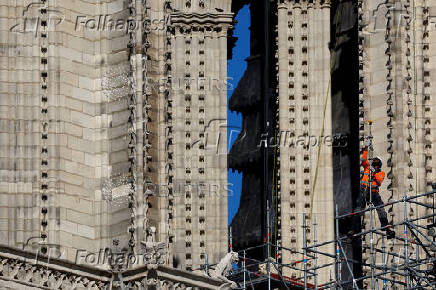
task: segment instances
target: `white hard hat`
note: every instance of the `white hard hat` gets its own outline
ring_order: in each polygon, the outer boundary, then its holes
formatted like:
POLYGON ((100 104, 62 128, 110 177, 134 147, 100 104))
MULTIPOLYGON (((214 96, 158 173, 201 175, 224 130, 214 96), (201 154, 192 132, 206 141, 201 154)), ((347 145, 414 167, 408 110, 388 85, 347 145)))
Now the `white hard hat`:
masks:
POLYGON ((383 164, 383 159, 379 156, 377 156, 373 159, 378 159, 380 162, 380 166, 384 165, 383 164))

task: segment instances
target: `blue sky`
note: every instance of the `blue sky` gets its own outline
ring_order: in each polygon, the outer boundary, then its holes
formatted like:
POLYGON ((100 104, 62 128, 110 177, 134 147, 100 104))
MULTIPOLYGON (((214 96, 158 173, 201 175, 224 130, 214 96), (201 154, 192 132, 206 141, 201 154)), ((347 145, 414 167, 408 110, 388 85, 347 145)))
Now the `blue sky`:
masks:
MULTIPOLYGON (((247 66, 245 60, 250 54, 250 34, 249 30, 250 22, 250 17, 249 6, 245 5, 239 12, 236 17, 237 24, 235 25, 234 36, 238 38, 236 45, 233 50, 233 58, 228 61, 228 76, 232 85, 228 91, 228 99, 230 98, 240 79, 243 75, 247 66)), ((228 219, 229 225, 238 209, 240 200, 242 181, 242 174, 236 171, 234 172, 229 168, 228 174, 229 190, 228 211, 228 219)), ((242 124, 242 115, 228 110, 228 118, 227 122, 228 126, 228 130, 227 135, 230 149, 236 139, 237 135, 236 128, 241 128, 242 124)))

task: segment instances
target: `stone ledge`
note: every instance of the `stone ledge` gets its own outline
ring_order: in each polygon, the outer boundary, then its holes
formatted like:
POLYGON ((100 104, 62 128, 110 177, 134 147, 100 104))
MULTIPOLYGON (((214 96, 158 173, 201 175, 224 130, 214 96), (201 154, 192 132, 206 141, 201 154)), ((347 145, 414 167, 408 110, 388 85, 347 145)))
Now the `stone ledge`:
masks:
POLYGON ((149 285, 148 275, 156 275, 157 280, 162 282, 170 287, 175 283, 180 284, 198 289, 221 289, 226 284, 221 281, 186 271, 172 268, 165 266, 152 264, 140 266, 122 271, 120 273, 88 266, 75 264, 64 260, 53 258, 48 259, 46 256, 39 255, 37 263, 33 262, 35 257, 35 253, 15 248, 0 245, 0 285, 0 289, 59 289, 69 283, 78 283, 90 289, 97 289, 98 285, 108 287, 108 289, 118 289, 117 285, 122 281, 126 286, 135 285, 139 283, 143 286, 149 285), (24 275, 25 279, 21 279, 24 275))

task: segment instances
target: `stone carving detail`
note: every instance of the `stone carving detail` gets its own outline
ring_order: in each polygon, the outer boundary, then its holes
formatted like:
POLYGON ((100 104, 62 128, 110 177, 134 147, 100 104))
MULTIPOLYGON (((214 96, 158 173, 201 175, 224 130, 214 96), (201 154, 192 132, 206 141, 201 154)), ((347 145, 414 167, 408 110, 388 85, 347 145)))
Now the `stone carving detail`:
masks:
MULTIPOLYGON (((163 280, 160 280, 156 271, 154 270, 148 270, 146 275, 134 280, 123 282, 124 289, 141 290, 145 289, 160 290, 168 289, 171 290, 197 290, 201 288, 196 287, 192 287, 187 285, 180 282, 176 282, 163 280)), ((119 287, 122 285, 119 281, 115 283, 114 282, 114 286, 119 287)))
MULTIPOLYGON (((49 213, 48 215, 49 204, 48 200, 49 194, 49 177, 48 173, 50 168, 49 165, 49 146, 50 142, 48 140, 50 134, 49 130, 50 128, 49 124, 50 120, 49 111, 49 100, 51 97, 47 88, 49 83, 48 76, 48 63, 49 59, 48 42, 48 25, 40 25, 41 61, 41 81, 40 83, 41 87, 40 91, 41 95, 41 113, 40 117, 42 133, 40 142, 41 146, 41 165, 40 169, 41 173, 40 186, 40 196, 41 200, 40 219, 41 226, 40 230, 41 244, 40 252, 44 254, 47 252, 48 222, 49 213)), ((48 17, 47 13, 48 3, 44 3, 44 9, 40 9, 41 23, 47 23, 48 17)))
POLYGON ((238 253, 236 252, 230 251, 232 252, 227 253, 225 257, 221 259, 221 260, 218 264, 215 269, 211 271, 211 277, 216 278, 225 282, 230 283, 232 288, 237 287, 236 283, 232 282, 225 277, 228 276, 233 268, 231 263, 237 263, 239 260, 238 253))
MULTIPOLYGON (((130 90, 128 96, 128 105, 130 112, 128 121, 129 147, 129 172, 131 172, 131 176, 129 186, 129 205, 131 217, 128 231, 130 235, 129 242, 129 250, 133 253, 135 248, 136 242, 135 238, 136 226, 137 184, 136 185, 138 171, 137 164, 138 159, 136 150, 137 140, 137 130, 136 126, 137 118, 137 96, 136 94, 137 82, 135 73, 137 68, 136 65, 137 59, 136 52, 137 40, 135 31, 129 31, 129 41, 127 46, 129 54, 130 70, 128 81, 130 90)), ((130 21, 134 21, 136 17, 136 7, 134 1, 130 1, 128 5, 130 13, 129 18, 130 21)))
POLYGON ((0 257, 0 278, 6 278, 10 280, 15 280, 19 283, 23 283, 30 284, 34 287, 47 287, 51 289, 85 289, 94 290, 103 289, 110 283, 106 281, 92 280, 86 277, 50 269, 43 265, 26 263, 17 259, 12 259, 0 257))
MULTIPOLYGON (((154 270, 149 270, 145 275, 133 280, 129 281, 122 282, 125 289, 140 290, 162 290, 166 289, 171 290, 198 290, 201 288, 190 286, 180 282, 176 282, 164 280, 160 280, 156 271, 154 270)), ((114 287, 121 287, 121 281, 117 281, 113 283, 114 287)))
MULTIPOLYGON (((430 125, 431 123, 431 111, 432 97, 430 93, 431 89, 431 85, 430 81, 432 76, 430 61, 430 33, 431 27, 430 14, 430 9, 428 1, 423 1, 424 6, 422 20, 423 25, 422 29, 423 33, 422 50, 423 58, 422 56, 423 76, 424 80, 422 102, 424 111, 422 115, 424 126, 424 138, 423 145, 424 157, 423 155, 425 169, 424 186, 426 192, 432 190, 431 186, 434 175, 433 176, 432 146, 432 129, 430 125)), ((428 202, 432 203, 431 196, 427 196, 428 202)), ((420 57, 418 55, 416 62, 420 61, 420 57)))
POLYGON ((146 233, 146 240, 141 242, 144 253, 144 260, 149 267, 149 269, 156 269, 158 265, 162 265, 166 263, 167 248, 164 242, 156 242, 156 228, 152 226, 147 229, 146 233))

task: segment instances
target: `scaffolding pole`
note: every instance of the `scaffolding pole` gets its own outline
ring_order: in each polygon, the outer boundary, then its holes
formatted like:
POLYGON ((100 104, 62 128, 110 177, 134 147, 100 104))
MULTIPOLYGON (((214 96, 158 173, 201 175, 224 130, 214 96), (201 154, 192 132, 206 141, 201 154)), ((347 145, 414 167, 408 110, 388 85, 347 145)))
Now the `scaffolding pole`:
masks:
MULTIPOLYGON (((336 281, 340 283, 341 279, 341 275, 342 273, 341 266, 340 251, 339 240, 340 242, 339 233, 339 225, 338 220, 335 220, 335 228, 336 234, 335 232, 336 238, 336 268, 337 266, 336 273, 336 281)), ((335 215, 339 214, 338 213, 338 206, 336 203, 335 208, 335 215)))
MULTIPOLYGON (((335 205, 335 224, 336 232, 334 240, 326 241, 319 241, 317 234, 317 225, 315 217, 313 217, 313 243, 309 244, 307 232, 308 225, 307 215, 303 214, 302 232, 303 243, 300 249, 289 248, 281 246, 277 243, 272 245, 270 234, 270 215, 269 203, 267 210, 267 236, 263 244, 245 249, 238 252, 243 257, 240 272, 239 289, 254 289, 254 285, 263 285, 264 289, 276 288, 277 283, 281 284, 284 289, 339 289, 346 288, 359 289, 357 283, 363 282, 370 283, 371 289, 390 289, 394 287, 411 290, 416 289, 434 289, 436 284, 436 275, 434 266, 436 262, 435 254, 436 249, 434 229, 435 211, 420 211, 419 208, 427 208, 425 204, 414 202, 418 197, 434 197, 436 190, 436 182, 433 186, 433 191, 408 197, 405 191, 402 199, 392 201, 384 205, 396 207, 398 211, 403 210, 402 220, 393 223, 392 227, 401 227, 404 231, 403 235, 396 236, 393 241, 397 247, 398 252, 394 252, 386 245, 387 233, 382 230, 387 228, 368 225, 369 229, 350 236, 341 236, 339 230, 339 219, 354 214, 338 215, 338 205, 335 205), (357 237, 372 237, 372 243, 361 248, 370 250, 374 259, 369 259, 369 262, 362 263, 347 256, 344 246, 357 237), (291 256, 304 257, 300 260, 271 262, 271 246, 275 247, 276 253, 289 252, 291 256), (264 249, 269 255, 263 262, 250 258, 250 251, 259 251, 260 247, 264 249), (353 276, 352 265, 360 264, 370 272, 359 277, 353 276), (346 280, 342 276, 342 265, 343 261, 350 272, 352 276, 346 280), (409 218, 409 209, 412 205, 417 208, 418 217, 409 218), (321 281, 320 277, 327 278, 336 265, 335 278, 330 281, 321 281), (322 247, 328 248, 332 244, 336 245, 336 252, 330 252, 322 247), (285 269, 292 270, 292 277, 286 277, 284 273, 285 269), (382 264, 376 264, 375 255, 380 257, 382 264), (271 273, 271 263, 278 272, 271 273), (303 263, 303 267, 298 267, 298 263, 303 263), (266 271, 260 272, 261 266, 266 271), (308 282, 313 278, 314 284, 308 282), (415 254, 410 251, 415 249, 415 254), (390 256, 395 260, 389 260, 390 256), (427 220, 427 225, 423 224, 427 220), (425 256, 420 255, 425 252, 425 256)), ((383 206, 370 205, 370 207, 360 212, 372 212, 383 206)), ((231 275, 238 275, 238 270, 231 275)))
POLYGON ((302 224, 303 232, 303 248, 304 254, 303 252, 304 278, 304 289, 307 289, 307 248, 307 232, 306 219, 306 215, 307 214, 303 213, 303 226, 302 224))
MULTIPOLYGON (((373 170, 372 163, 372 154, 373 156, 372 147, 372 121, 369 121, 369 135, 368 137, 370 142, 370 146, 368 146, 368 152, 369 172, 370 170, 369 177, 369 194, 370 198, 369 202, 370 208, 370 253, 371 265, 370 269, 371 273, 371 289, 375 289, 374 267, 373 267, 375 262, 374 251, 374 238, 373 234, 374 234, 373 228, 374 228, 373 222, 374 216, 373 218, 374 212, 372 198, 373 195, 372 190, 372 176, 373 170)), ((364 192, 364 197, 366 200, 366 195, 365 197, 366 192, 364 192)))
POLYGON ((267 245, 266 243, 267 249, 267 266, 268 284, 268 290, 271 290, 271 282, 270 263, 270 255, 271 257, 270 250, 270 215, 269 202, 267 199, 267 245))
POLYGON ((405 278, 407 290, 411 289, 410 288, 410 280, 408 266, 409 268, 408 248, 408 234, 407 219, 408 221, 407 212, 407 204, 406 199, 407 195, 405 190, 404 192, 404 240, 404 246, 405 266, 405 278))
MULTIPOLYGON (((318 255, 316 252, 314 255, 314 283, 315 289, 318 289, 318 277, 317 266, 318 266, 317 259, 318 255)), ((313 215, 313 242, 315 245, 318 241, 317 240, 317 228, 316 217, 317 216, 313 215)), ((307 254, 307 249, 306 251, 306 256, 307 254)), ((315 250, 317 249, 316 247, 315 250)))
POLYGON ((242 261, 243 269, 243 289, 245 290, 246 288, 246 269, 247 271, 246 266, 246 253, 244 249, 243 254, 243 263, 242 261))

